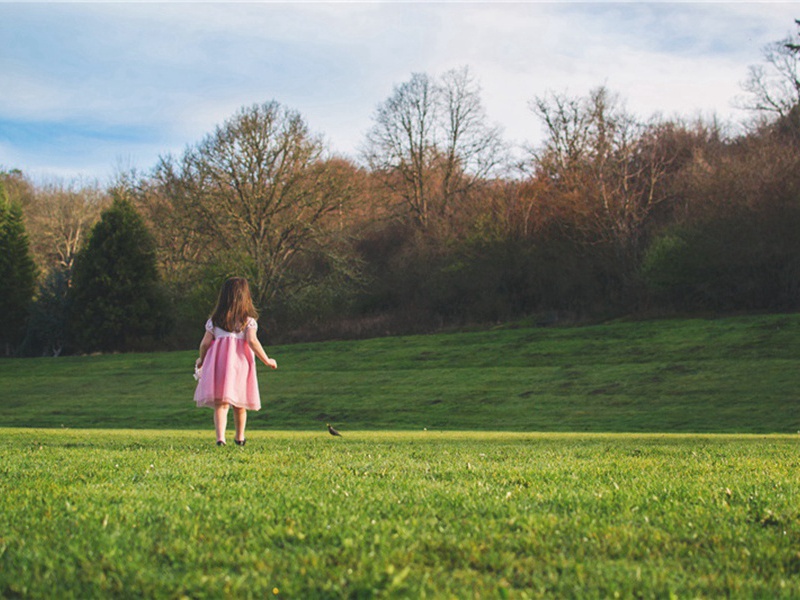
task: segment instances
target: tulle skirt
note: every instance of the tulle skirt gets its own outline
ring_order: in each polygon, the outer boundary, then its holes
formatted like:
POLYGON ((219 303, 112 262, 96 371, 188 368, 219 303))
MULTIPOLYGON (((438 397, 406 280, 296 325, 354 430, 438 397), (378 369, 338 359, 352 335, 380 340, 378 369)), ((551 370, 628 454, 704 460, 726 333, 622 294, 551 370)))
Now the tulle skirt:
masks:
POLYGON ((225 403, 250 410, 259 410, 261 405, 256 373, 256 368, 254 355, 245 339, 238 339, 234 337, 222 337, 213 341, 206 354, 194 396, 197 406, 213 407, 219 403, 225 403))

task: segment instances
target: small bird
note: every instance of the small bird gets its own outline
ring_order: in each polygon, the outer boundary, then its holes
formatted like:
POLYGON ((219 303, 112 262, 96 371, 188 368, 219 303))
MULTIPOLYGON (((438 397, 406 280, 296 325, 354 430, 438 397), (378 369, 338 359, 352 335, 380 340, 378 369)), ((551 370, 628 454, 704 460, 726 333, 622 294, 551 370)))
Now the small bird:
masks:
POLYGON ((332 436, 337 436, 342 437, 341 433, 331 426, 330 424, 326 424, 327 428, 329 432, 332 436))

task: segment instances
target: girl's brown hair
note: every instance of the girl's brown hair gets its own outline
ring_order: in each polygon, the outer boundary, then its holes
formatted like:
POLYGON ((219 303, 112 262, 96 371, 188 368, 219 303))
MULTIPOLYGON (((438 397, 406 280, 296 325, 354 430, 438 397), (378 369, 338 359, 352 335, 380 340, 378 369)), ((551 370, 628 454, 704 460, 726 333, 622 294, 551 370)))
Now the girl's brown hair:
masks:
POLYGON ((221 289, 216 306, 210 317, 213 325, 229 332, 240 332, 244 330, 249 316, 257 320, 258 314, 253 304, 247 279, 240 277, 233 277, 225 281, 221 289))

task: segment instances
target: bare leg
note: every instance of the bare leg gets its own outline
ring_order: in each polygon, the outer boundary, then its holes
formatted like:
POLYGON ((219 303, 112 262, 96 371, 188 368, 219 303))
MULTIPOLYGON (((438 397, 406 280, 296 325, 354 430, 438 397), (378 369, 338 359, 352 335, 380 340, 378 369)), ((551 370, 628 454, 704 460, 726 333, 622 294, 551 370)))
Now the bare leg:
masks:
POLYGON ((240 442, 245 440, 245 430, 247 418, 247 410, 244 408, 234 406, 234 418, 236 431, 235 436, 235 440, 240 442))
POLYGON ((217 441, 225 442, 225 434, 227 423, 229 404, 225 403, 216 403, 214 410, 214 421, 217 441))

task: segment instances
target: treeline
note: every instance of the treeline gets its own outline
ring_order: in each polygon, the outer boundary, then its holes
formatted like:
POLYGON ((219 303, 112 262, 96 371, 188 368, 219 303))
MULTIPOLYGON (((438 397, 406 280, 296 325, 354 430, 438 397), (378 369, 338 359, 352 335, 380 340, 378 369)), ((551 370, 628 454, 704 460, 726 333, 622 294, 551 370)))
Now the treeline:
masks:
POLYGON ((33 184, 20 170, 3 173, 0 221, 2 263, 5 352, 31 355, 158 348, 194 347, 222 279, 234 274, 249 277, 271 342, 428 331, 447 326, 525 319, 541 323, 609 315, 733 311, 796 310, 800 305, 800 83, 796 80, 798 49, 789 38, 769 46, 764 67, 752 68, 745 87, 755 118, 734 135, 714 121, 653 118, 644 121, 629 113, 620 99, 603 87, 578 97, 552 93, 531 100, 530 106, 545 128, 543 142, 514 154, 484 113, 478 84, 466 67, 437 76, 415 74, 378 107, 358 161, 331 155, 297 112, 275 102, 245 107, 179 156, 164 156, 149 173, 121 173, 107 189, 91 184, 33 184))

